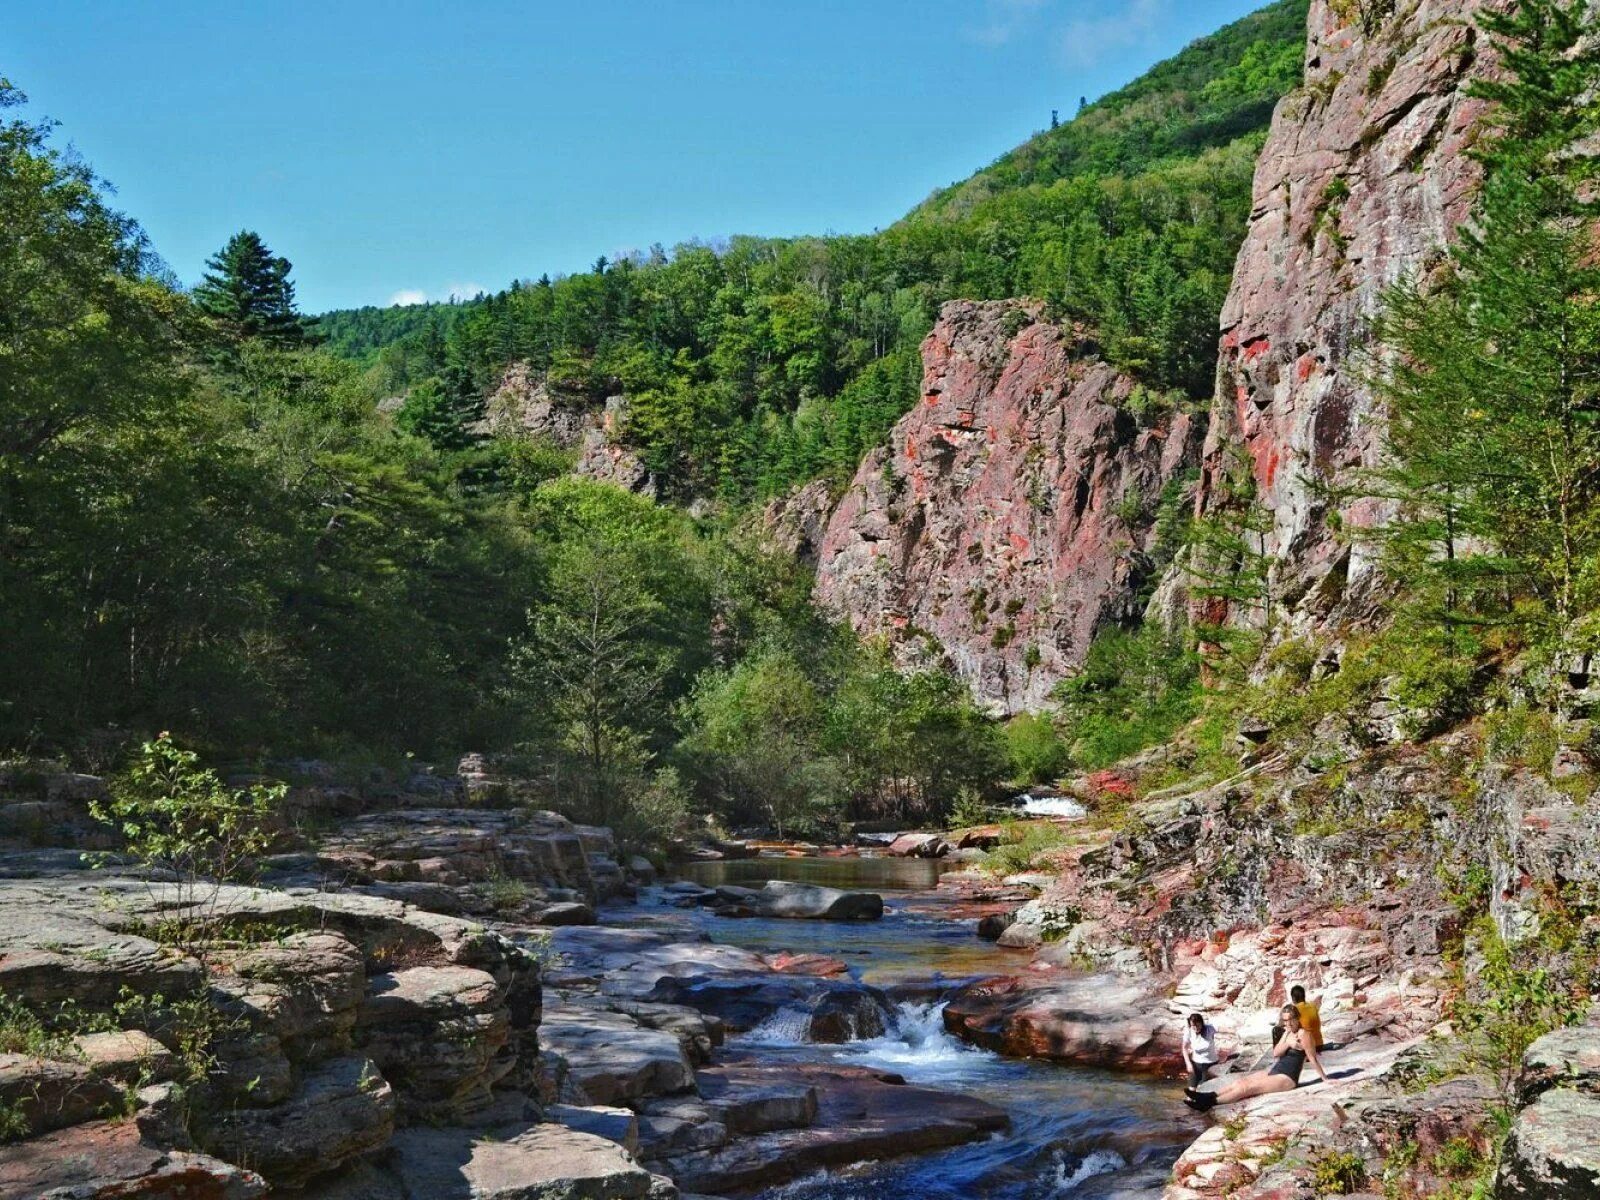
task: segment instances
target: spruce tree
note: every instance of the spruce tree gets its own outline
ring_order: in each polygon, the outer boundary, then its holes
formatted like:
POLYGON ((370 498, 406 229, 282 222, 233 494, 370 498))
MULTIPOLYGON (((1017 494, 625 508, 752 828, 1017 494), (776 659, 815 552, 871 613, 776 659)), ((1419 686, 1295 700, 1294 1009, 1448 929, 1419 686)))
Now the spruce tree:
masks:
POLYGON ((232 236, 222 250, 208 260, 205 277, 192 293, 199 307, 236 339, 256 338, 283 347, 295 347, 306 342, 306 328, 295 306, 294 284, 289 277, 293 265, 285 258, 273 255, 257 233, 246 230, 232 236))
POLYGON ((1393 361, 1380 387, 1389 407, 1388 462, 1366 481, 1366 493, 1398 501, 1399 517, 1378 532, 1446 628, 1463 621, 1512 623, 1559 655, 1588 645, 1582 628, 1600 604, 1600 271, 1593 258, 1594 206, 1586 197, 1597 165, 1583 147, 1600 129, 1600 48, 1585 40, 1584 0, 1524 0, 1508 12, 1481 16, 1502 63, 1502 75, 1473 89, 1492 103, 1487 132, 1473 152, 1484 167, 1484 183, 1473 218, 1443 266, 1426 279, 1409 281, 1390 292, 1377 330, 1393 361))

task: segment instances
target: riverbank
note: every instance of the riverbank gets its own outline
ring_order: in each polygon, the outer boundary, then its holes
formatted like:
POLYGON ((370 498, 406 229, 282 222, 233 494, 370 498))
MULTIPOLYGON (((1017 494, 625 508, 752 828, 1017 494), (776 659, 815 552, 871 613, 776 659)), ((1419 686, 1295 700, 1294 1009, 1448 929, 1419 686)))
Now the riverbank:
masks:
MULTIPOLYGON (((794 846, 683 866, 681 880, 619 855, 609 832, 514 808, 461 807, 459 790, 401 791, 376 811, 330 814, 316 840, 266 861, 262 888, 193 888, 142 879, 115 864, 90 872, 78 852, 86 831, 76 820, 100 783, 73 775, 47 787, 57 826, 33 826, 0 857, 0 988, 7 999, 0 1064, 0 1195, 168 1196, 180 1179, 193 1196, 384 1200, 416 1196, 513 1197, 533 1178, 593 1198, 720 1194, 834 1200, 868 1191, 886 1197, 1291 1196, 1330 1164, 1373 1180, 1364 1162, 1405 1159, 1410 1196, 1490 1136, 1499 1093, 1448 1057, 1446 915, 1388 834, 1377 853, 1337 833, 1287 840, 1239 803, 1239 784, 1125 802, 1138 778, 1117 789, 1117 810, 1085 793, 1033 870, 997 879, 940 856, 808 853, 794 846), (1181 1108, 1175 1044, 1183 1013, 1205 1011, 1242 1069, 1260 1055, 1272 1009, 1295 981, 1322 998, 1332 1080, 1202 1117, 1181 1108)), ((1547 1175, 1582 1157, 1600 1030, 1539 1049, 1540 1065, 1517 1084, 1514 1169, 1547 1175)), ((1521 861, 1560 860, 1586 811, 1522 781, 1521 861)), ((1404 804, 1430 783, 1416 762, 1372 762, 1354 777, 1371 805, 1404 804)))

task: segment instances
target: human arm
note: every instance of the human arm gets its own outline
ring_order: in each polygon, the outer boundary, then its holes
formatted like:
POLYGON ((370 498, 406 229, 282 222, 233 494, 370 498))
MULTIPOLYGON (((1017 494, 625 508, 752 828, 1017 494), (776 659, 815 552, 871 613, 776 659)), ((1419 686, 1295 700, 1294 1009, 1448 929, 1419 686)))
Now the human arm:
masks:
POLYGON ((1323 1082, 1328 1082, 1329 1078, 1322 1063, 1313 1039, 1308 1030, 1302 1029, 1298 1035, 1300 1047, 1304 1052, 1307 1060, 1317 1073, 1323 1082))

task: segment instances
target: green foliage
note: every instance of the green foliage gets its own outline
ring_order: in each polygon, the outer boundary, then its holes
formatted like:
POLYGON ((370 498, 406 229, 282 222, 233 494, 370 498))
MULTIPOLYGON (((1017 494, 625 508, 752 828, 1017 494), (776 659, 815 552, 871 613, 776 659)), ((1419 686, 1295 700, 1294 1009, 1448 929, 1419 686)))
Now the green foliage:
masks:
POLYGON ((1558 655, 1587 650, 1594 639, 1591 617, 1600 601, 1600 314, 1593 300, 1600 286, 1587 220, 1596 159, 1572 149, 1600 129, 1600 112, 1590 99, 1600 79, 1600 51, 1585 34, 1585 5, 1563 0, 1526 0, 1506 12, 1486 11, 1479 18, 1506 69, 1503 77, 1473 85, 1475 94, 1491 101, 1491 127, 1473 151, 1486 172, 1474 219, 1442 268, 1391 291, 1378 331, 1392 355, 1380 385, 1390 407, 1387 439, 1392 461, 1365 480, 1366 494, 1395 501, 1401 516, 1378 533, 1401 569, 1416 581, 1417 602, 1443 627, 1504 625, 1558 655))
POLYGON ((296 347, 306 340, 306 329, 295 307, 294 286, 289 276, 292 267, 287 259, 272 254, 258 234, 247 230, 234 235, 221 251, 208 260, 203 282, 194 289, 194 299, 200 310, 217 323, 226 336, 235 339, 255 338, 283 347, 296 347))
POLYGON ((389 393, 407 392, 455 362, 481 396, 514 359, 602 396, 620 389, 631 401, 622 436, 673 496, 765 497, 817 476, 842 483, 921 392, 920 343, 945 299, 1034 296, 1047 300, 1061 316, 1090 324, 1109 360, 1146 378, 1153 392, 1210 395, 1216 323, 1248 212, 1255 157, 1276 99, 1299 82, 1306 0, 1282 0, 1203 40, 953 188, 938 193, 900 222, 874 235, 784 239, 735 238, 715 246, 695 242, 599 265, 588 273, 521 283, 471 304, 328 313, 318 328, 340 352, 362 358, 389 393))
POLYGON ((1383 23, 1395 10, 1395 0, 1331 0, 1330 8, 1341 21, 1358 24, 1364 35, 1370 37, 1380 29, 1383 23))
POLYGON ((1474 1063, 1496 1080, 1506 1101, 1512 1099, 1526 1049, 1539 1037, 1580 1017, 1586 1004, 1546 966, 1537 963, 1537 947, 1507 945, 1490 921, 1480 919, 1475 929, 1481 961, 1474 966, 1470 986, 1455 1004, 1454 1017, 1468 1042, 1474 1063))
POLYGON ((781 648, 754 653, 727 672, 702 676, 693 698, 685 752, 698 759, 715 792, 718 811, 732 815, 761 812, 781 836, 818 831, 842 798, 842 782, 837 764, 828 760, 823 752, 824 700, 794 654, 781 648))
POLYGON ((47 1022, 18 998, 0 995, 0 1053, 48 1059, 64 1059, 72 1053, 72 1036, 47 1022))
MULTIPOLYGON (((171 1077, 183 1090, 179 1096, 186 1102, 190 1092, 203 1086, 217 1065, 214 1047, 219 1040, 243 1029, 242 1018, 225 1016, 206 994, 169 999, 160 993, 139 993, 124 985, 115 1002, 100 1010, 85 1008, 69 998, 42 1012, 17 998, 0 996, 0 1052, 68 1062, 83 1061, 75 1040, 81 1035, 134 1029, 146 1032, 172 1051, 176 1069, 171 1077)), ((8 1105, 0 1104, 0 1144, 18 1141, 31 1131, 20 1098, 8 1105)), ((125 1099, 131 1116, 134 1098, 131 1087, 125 1099)))
POLYGON ((965 683, 944 669, 898 670, 881 647, 869 646, 851 656, 830 697, 823 743, 839 762, 854 815, 865 817, 895 816, 910 822, 940 822, 958 797, 970 790, 986 791, 1005 774, 1005 753, 999 729, 974 705, 965 683))
POLYGON ((1073 764, 1089 769, 1107 766, 1170 736, 1199 711, 1200 689, 1197 655, 1185 645, 1182 636, 1168 633, 1154 622, 1131 632, 1113 628, 1098 635, 1090 647, 1082 671, 1058 685, 1054 694, 1060 706, 1060 722, 1073 764))
POLYGON ((1356 1193, 1364 1188, 1367 1178, 1366 1166, 1360 1155, 1353 1152, 1324 1149, 1312 1155, 1310 1161, 1312 1183, 1318 1196, 1345 1195, 1356 1193))
POLYGON ((1068 748, 1055 727, 1054 721, 1046 714, 1022 713, 1012 718, 1004 728, 1012 781, 1022 787, 1049 781, 1060 775, 1067 767, 1069 760, 1068 748))
POLYGON ((114 827, 126 851, 144 866, 172 874, 190 890, 199 882, 244 882, 253 876, 258 858, 270 848, 275 834, 271 823, 288 789, 284 784, 255 784, 243 789, 229 789, 211 769, 200 767, 198 755, 177 746, 166 732, 140 746, 127 770, 113 781, 107 798, 91 801, 90 812, 98 821, 114 827))
POLYGON ((1048 855, 1064 846, 1068 838, 1058 825, 1045 821, 1029 822, 1008 822, 1003 824, 1000 842, 985 854, 982 867, 987 871, 1001 876, 1026 872, 1042 864, 1048 855))
POLYGON ((396 423, 403 430, 427 441, 440 450, 461 450, 472 441, 468 426, 482 415, 483 404, 464 375, 453 372, 448 378, 429 377, 412 389, 396 415, 396 423))
POLYGON ((765 645, 727 671, 703 677, 684 715, 686 734, 678 752, 715 799, 716 810, 731 822, 763 819, 786 831, 818 832, 846 817, 941 821, 959 800, 989 790, 1005 771, 1000 732, 976 709, 961 681, 942 671, 898 671, 880 649, 837 638, 824 654, 808 659, 798 645, 765 645))
POLYGON ((1561 733, 1557 721, 1547 709, 1525 703, 1513 703, 1490 713, 1486 718, 1484 751, 1489 760, 1527 768, 1548 777, 1556 754, 1561 745, 1561 733))

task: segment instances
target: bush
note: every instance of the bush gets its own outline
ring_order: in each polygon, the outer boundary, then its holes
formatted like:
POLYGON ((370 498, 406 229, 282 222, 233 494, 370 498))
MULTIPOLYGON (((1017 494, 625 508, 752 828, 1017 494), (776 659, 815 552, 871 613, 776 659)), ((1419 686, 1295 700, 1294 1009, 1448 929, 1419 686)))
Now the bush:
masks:
POLYGON ((1200 709, 1199 657, 1180 639, 1153 623, 1132 631, 1114 629, 1101 634, 1093 641, 1080 674, 1058 684, 1055 692, 1074 765, 1090 769, 1107 766, 1168 738, 1200 709))
POLYGON ((1327 1149, 1316 1154, 1311 1161, 1312 1176, 1317 1196, 1348 1195, 1359 1191, 1366 1185, 1367 1175, 1366 1166, 1361 1156, 1353 1152, 1327 1149))
POLYGON ((1008 875, 1028 871, 1047 854, 1062 847, 1067 841, 1065 833, 1055 824, 1048 822, 1013 823, 1003 825, 1001 842, 986 854, 982 865, 985 870, 995 874, 1008 875))
POLYGON ((1536 1039, 1559 1027, 1574 1022, 1584 1006, 1573 998, 1573 988, 1564 985, 1547 967, 1530 962, 1502 940, 1493 924, 1485 917, 1478 921, 1482 961, 1473 973, 1471 993, 1458 1000, 1453 1015, 1468 1040, 1471 1055, 1495 1078, 1508 1101, 1514 1092, 1525 1052, 1536 1039))
POLYGON ((1046 782, 1059 776, 1067 767, 1069 758, 1068 750, 1057 731, 1051 718, 1044 714, 1023 713, 1013 718, 1005 727, 1005 738, 1012 779, 1018 785, 1025 786, 1046 782))
POLYGON ((165 731, 154 740, 142 744, 128 769, 112 783, 108 798, 91 802, 90 810, 95 819, 118 830, 127 852, 146 868, 171 875, 177 882, 183 903, 191 909, 190 919, 204 920, 211 914, 192 911, 208 902, 201 889, 209 885, 212 902, 221 883, 251 881, 259 858, 274 842, 273 821, 287 791, 286 784, 255 784, 243 789, 229 789, 212 770, 200 767, 197 753, 179 748, 165 731))

